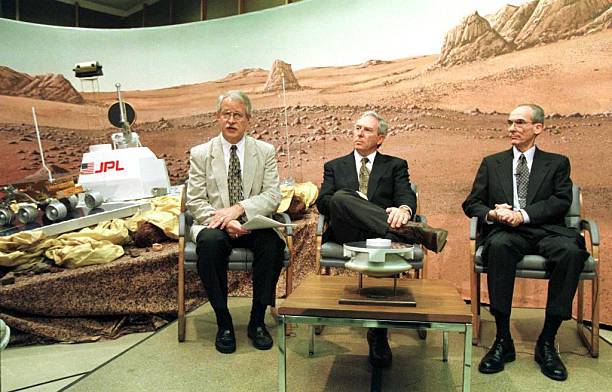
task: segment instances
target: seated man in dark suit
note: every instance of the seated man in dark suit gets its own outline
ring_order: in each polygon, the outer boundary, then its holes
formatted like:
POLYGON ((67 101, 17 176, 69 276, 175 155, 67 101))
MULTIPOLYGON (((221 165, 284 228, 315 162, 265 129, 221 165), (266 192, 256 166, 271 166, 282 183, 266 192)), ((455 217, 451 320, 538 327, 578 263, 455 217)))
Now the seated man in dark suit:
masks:
POLYGON ((562 321, 571 318, 573 296, 576 291, 580 273, 589 255, 584 248, 584 239, 574 231, 563 226, 564 218, 572 202, 572 182, 570 178, 570 163, 567 157, 542 151, 535 146, 537 136, 543 131, 544 111, 540 106, 524 103, 509 113, 508 128, 512 148, 484 158, 476 176, 471 193, 462 205, 468 217, 478 217, 484 223, 484 243, 483 256, 488 266, 488 287, 492 314, 494 315, 497 329, 496 340, 479 365, 479 372, 488 374, 502 371, 506 362, 515 361, 515 351, 509 327, 516 267, 525 254, 540 254, 552 262, 544 325, 535 348, 535 359, 540 365, 542 372, 550 378, 561 381, 567 379, 567 371, 554 346, 554 339, 562 321))
MULTIPOLYGON (((424 244, 427 248, 437 252, 441 251, 446 242, 447 232, 441 229, 433 229, 423 224, 412 221, 413 213, 416 209, 416 196, 410 186, 407 162, 402 159, 382 154, 378 150, 385 138, 388 126, 385 120, 374 111, 367 111, 356 121, 353 137, 354 151, 347 155, 328 162, 324 165, 324 177, 321 191, 316 203, 318 210, 329 218, 330 223, 324 235, 324 241, 333 241, 341 244, 354 241, 361 241, 371 238, 385 238, 400 242, 424 244)), ((388 342, 386 329, 369 329, 368 334, 368 342, 370 346, 370 363, 375 367, 386 367, 391 364, 392 356, 388 342)))

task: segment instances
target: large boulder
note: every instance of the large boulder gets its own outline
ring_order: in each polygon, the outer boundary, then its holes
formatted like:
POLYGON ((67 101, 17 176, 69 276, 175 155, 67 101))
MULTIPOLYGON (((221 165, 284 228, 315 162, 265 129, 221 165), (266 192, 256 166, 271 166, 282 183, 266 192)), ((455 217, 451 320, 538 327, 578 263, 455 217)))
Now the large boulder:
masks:
POLYGON ((508 4, 498 10, 495 14, 486 15, 484 18, 489 22, 491 28, 499 32, 500 30, 507 22, 518 9, 519 7, 509 4, 508 4))
POLYGON ((446 66, 455 65, 491 57, 510 52, 514 49, 513 45, 502 38, 490 25, 488 21, 476 12, 475 12, 462 20, 460 24, 447 33, 437 65, 446 66))
POLYGON ((611 7, 610 0, 540 0, 528 21, 517 36, 514 41, 518 49, 530 47, 555 41, 577 35, 577 31, 582 27, 592 22, 611 7))
POLYGON ((578 35, 590 34, 594 33, 612 28, 612 7, 611 7, 594 20, 581 28, 577 32, 578 35))
POLYGON ((10 68, 4 66, 0 66, 0 95, 20 96, 38 99, 58 101, 78 104, 84 102, 83 98, 80 94, 64 76, 59 74, 48 74, 32 76, 28 74, 18 72, 10 68))
POLYGON ((502 24, 494 28, 507 42, 514 42, 515 39, 519 34, 529 20, 539 2, 538 0, 534 0, 525 3, 518 7, 512 15, 502 24))
POLYGON ((275 60, 264 87, 264 91, 281 91, 283 84, 283 76, 284 78, 285 90, 299 90, 303 88, 299 84, 297 79, 292 71, 291 64, 286 63, 281 60, 275 60))

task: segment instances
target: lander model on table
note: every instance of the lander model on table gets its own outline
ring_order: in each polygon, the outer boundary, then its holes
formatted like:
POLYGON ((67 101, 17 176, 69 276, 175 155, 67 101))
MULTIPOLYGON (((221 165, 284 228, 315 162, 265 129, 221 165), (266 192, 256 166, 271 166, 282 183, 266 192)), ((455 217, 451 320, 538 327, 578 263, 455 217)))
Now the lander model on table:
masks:
POLYGON ((344 244, 344 255, 351 258, 345 265, 346 268, 359 272, 358 285, 354 286, 349 285, 345 287, 343 294, 339 301, 339 304, 367 305, 406 306, 417 306, 410 292, 397 286, 397 279, 400 273, 412 269, 410 261, 413 257, 413 245, 378 238, 357 242, 351 242, 344 244), (383 286, 363 287, 363 274, 377 278, 393 277, 393 285, 388 287, 383 286))

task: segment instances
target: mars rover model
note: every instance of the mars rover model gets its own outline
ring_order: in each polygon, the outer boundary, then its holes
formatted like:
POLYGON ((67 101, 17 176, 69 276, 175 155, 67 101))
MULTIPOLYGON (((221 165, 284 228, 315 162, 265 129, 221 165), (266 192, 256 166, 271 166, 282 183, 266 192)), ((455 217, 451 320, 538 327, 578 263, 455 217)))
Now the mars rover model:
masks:
POLYGON ((32 107, 32 111, 41 158, 42 165, 48 173, 48 179, 33 181, 25 181, 0 187, 0 191, 3 195, 0 201, 0 226, 9 226, 15 219, 25 225, 34 222, 38 217, 38 210, 43 211, 47 221, 52 222, 61 221, 67 217, 69 211, 74 209, 78 203, 78 196, 83 190, 82 186, 76 185, 72 176, 66 176, 59 178, 54 178, 45 163, 35 109, 32 107))
POLYGON ((35 109, 32 109, 41 158, 42 165, 48 173, 48 180, 26 181, 0 187, 0 234, 5 235, 19 230, 42 229, 48 236, 92 225, 105 220, 124 217, 150 208, 149 202, 138 202, 134 200, 163 195, 171 188, 165 163, 162 159, 158 159, 150 149, 141 145, 138 135, 129 128, 135 119, 135 110, 121 98, 120 84, 116 84, 118 101, 111 106, 108 112, 109 122, 122 130, 111 135, 112 144, 92 145, 88 153, 84 153, 77 184, 72 176, 54 178, 45 163, 35 109), (1 228, 9 225, 8 229, 1 228))
POLYGON ((78 184, 84 188, 85 192, 84 202, 90 208, 94 208, 107 201, 126 201, 165 195, 170 187, 170 183, 164 159, 158 159, 148 147, 143 147, 140 142, 138 134, 132 131, 130 127, 135 120, 136 115, 134 110, 128 103, 124 102, 121 96, 120 84, 116 84, 118 101, 109 108, 108 116, 111 123, 122 131, 111 135, 112 144, 91 145, 89 151, 83 155, 78 184))

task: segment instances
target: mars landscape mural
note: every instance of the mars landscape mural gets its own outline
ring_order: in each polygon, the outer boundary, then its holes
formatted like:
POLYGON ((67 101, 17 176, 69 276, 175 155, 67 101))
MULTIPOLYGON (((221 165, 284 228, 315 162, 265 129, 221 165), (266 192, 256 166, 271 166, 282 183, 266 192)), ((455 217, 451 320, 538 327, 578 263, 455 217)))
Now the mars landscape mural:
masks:
MULTIPOLYGON (((585 215, 598 221, 601 233, 600 295, 602 323, 612 324, 611 267, 607 260, 612 240, 612 59, 612 8, 609 0, 536 0, 501 6, 497 12, 485 15, 472 11, 456 25, 443 26, 447 32, 436 53, 384 59, 372 56, 358 64, 298 67, 288 57, 274 56, 281 62, 268 61, 269 68, 260 68, 259 61, 242 60, 244 67, 226 70, 223 78, 154 89, 131 89, 127 79, 124 97, 137 111, 138 118, 133 130, 139 133, 143 143, 166 161, 173 185, 186 181, 189 148, 218 134, 213 115, 215 98, 223 91, 239 88, 253 99, 255 109, 249 134, 276 145, 281 177, 321 184, 323 162, 351 151, 352 124, 364 110, 375 109, 388 119, 391 128, 381 151, 407 159, 412 181, 419 186, 420 210, 433 226, 446 227, 450 232, 448 245, 442 255, 429 254, 426 278, 451 280, 467 299, 469 295, 468 221, 460 207, 470 189, 477 167, 484 156, 509 147, 505 123, 508 112, 519 103, 532 102, 542 105, 548 114, 544 132, 537 141, 542 149, 567 155, 572 163, 572 179, 582 187, 585 215), (282 92, 278 82, 279 69, 286 79, 287 124, 286 128, 282 92)), ((63 74, 32 74, 7 66, 0 66, 0 183, 7 184, 36 174, 40 167, 30 108, 36 106, 48 163, 57 171, 77 174, 81 156, 91 144, 107 143, 113 130, 108 123, 105 110, 117 99, 111 89, 94 93, 63 74)), ((544 306, 546 282, 518 281, 516 288, 516 306, 544 306)), ((297 279, 314 270, 314 231, 302 230, 297 279)), ((316 213, 311 212, 307 226, 312 229, 316 213)), ((315 1, 289 8, 295 12, 315 1)))

